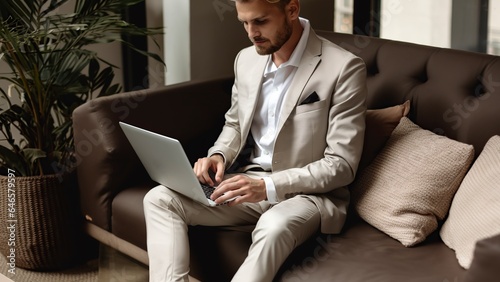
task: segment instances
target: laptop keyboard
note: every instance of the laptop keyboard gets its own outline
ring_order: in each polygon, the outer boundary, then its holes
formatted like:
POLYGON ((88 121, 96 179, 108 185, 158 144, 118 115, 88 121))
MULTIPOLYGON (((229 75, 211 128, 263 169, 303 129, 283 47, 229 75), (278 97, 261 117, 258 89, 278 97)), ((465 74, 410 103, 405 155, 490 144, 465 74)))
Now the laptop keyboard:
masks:
MULTIPOLYGON (((207 199, 210 199, 210 197, 214 191, 215 189, 215 188, 206 184, 204 184, 200 182, 200 184, 205 195, 207 199)), ((229 202, 233 200, 234 199, 230 199, 230 200, 223 202, 225 203, 217 204, 217 206, 225 205, 229 202)))
POLYGON ((204 193, 208 200, 209 198, 210 200, 210 197, 214 191, 215 189, 214 187, 201 183, 200 183, 204 192, 204 193))

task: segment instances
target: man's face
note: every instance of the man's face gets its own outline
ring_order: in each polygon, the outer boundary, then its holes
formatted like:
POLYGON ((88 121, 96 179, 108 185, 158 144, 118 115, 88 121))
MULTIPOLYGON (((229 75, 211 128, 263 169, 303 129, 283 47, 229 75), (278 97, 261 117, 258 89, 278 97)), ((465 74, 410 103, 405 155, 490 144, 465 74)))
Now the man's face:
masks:
POLYGON ((256 48, 258 54, 263 55, 271 54, 279 50, 288 40, 292 33, 292 23, 287 17, 285 13, 281 10, 277 4, 271 4, 264 0, 252 0, 243 2, 239 1, 236 2, 236 7, 238 15, 238 19, 242 22, 247 32, 249 38, 256 48))

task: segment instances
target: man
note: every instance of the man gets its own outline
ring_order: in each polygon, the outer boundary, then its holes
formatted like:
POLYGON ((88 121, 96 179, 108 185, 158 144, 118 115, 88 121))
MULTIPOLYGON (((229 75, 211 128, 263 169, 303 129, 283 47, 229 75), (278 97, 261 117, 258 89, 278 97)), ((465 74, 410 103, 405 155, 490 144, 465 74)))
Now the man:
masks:
POLYGON ((189 245, 187 233, 187 225, 226 226, 240 226, 255 225, 248 256, 235 275, 232 281, 271 281, 281 265, 293 249, 319 230, 324 233, 334 234, 340 231, 344 223, 349 196, 346 186, 354 179, 363 146, 365 103, 365 66, 361 59, 316 35, 307 20, 299 18, 300 0, 236 0, 237 15, 254 46, 242 50, 237 56, 234 66, 235 77, 231 107, 226 114, 226 121, 220 136, 208 153, 208 157, 199 159, 193 167, 200 182, 218 186, 211 197, 217 203, 236 197, 230 204, 214 207, 204 207, 162 186, 153 188, 144 199, 151 281, 187 281, 189 266, 189 245), (230 168, 236 168, 236 174, 224 174, 230 168), (211 179, 209 171, 215 172, 215 179, 211 179))

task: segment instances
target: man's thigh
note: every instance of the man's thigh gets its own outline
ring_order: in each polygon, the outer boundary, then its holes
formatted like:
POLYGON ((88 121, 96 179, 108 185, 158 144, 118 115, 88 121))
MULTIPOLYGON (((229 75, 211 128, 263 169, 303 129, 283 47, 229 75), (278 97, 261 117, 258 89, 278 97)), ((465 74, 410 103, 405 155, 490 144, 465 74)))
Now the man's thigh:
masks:
POLYGON ((256 228, 276 229, 276 232, 291 232, 300 244, 301 243, 308 239, 311 235, 318 231, 321 220, 321 216, 318 208, 314 202, 307 196, 299 195, 281 202, 275 205, 263 214, 259 220, 256 228))
POLYGON ((191 225, 216 226, 228 226, 226 227, 253 225, 258 221, 262 213, 266 210, 267 204, 263 203, 244 203, 236 206, 230 207, 226 205, 221 205, 213 207, 207 206, 163 186, 159 185, 151 190, 148 194, 147 198, 154 199, 155 205, 159 206, 166 210, 172 211, 182 218, 186 224, 191 225))

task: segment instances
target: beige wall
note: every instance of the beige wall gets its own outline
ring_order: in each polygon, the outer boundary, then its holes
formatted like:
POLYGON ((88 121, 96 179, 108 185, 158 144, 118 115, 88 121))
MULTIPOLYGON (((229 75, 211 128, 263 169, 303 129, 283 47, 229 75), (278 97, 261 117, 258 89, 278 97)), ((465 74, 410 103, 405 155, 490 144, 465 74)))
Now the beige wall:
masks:
POLYGON ((226 0, 191 0, 190 18, 191 60, 191 78, 192 80, 229 76, 233 74, 233 63, 238 51, 251 44, 247 37, 241 24, 238 22, 233 2, 226 0))
MULTIPOLYGON (((146 0, 147 26, 150 27, 163 27, 163 6, 162 1, 154 0, 146 0)), ((161 86, 165 84, 165 69, 164 65, 157 61, 149 57, 148 62, 149 84, 150 88, 155 88, 161 86)), ((155 53, 159 55, 164 59, 164 53, 163 55, 164 47, 163 41, 164 35, 158 35, 154 37, 158 45, 158 47, 152 38, 148 39, 148 51, 155 53)))

